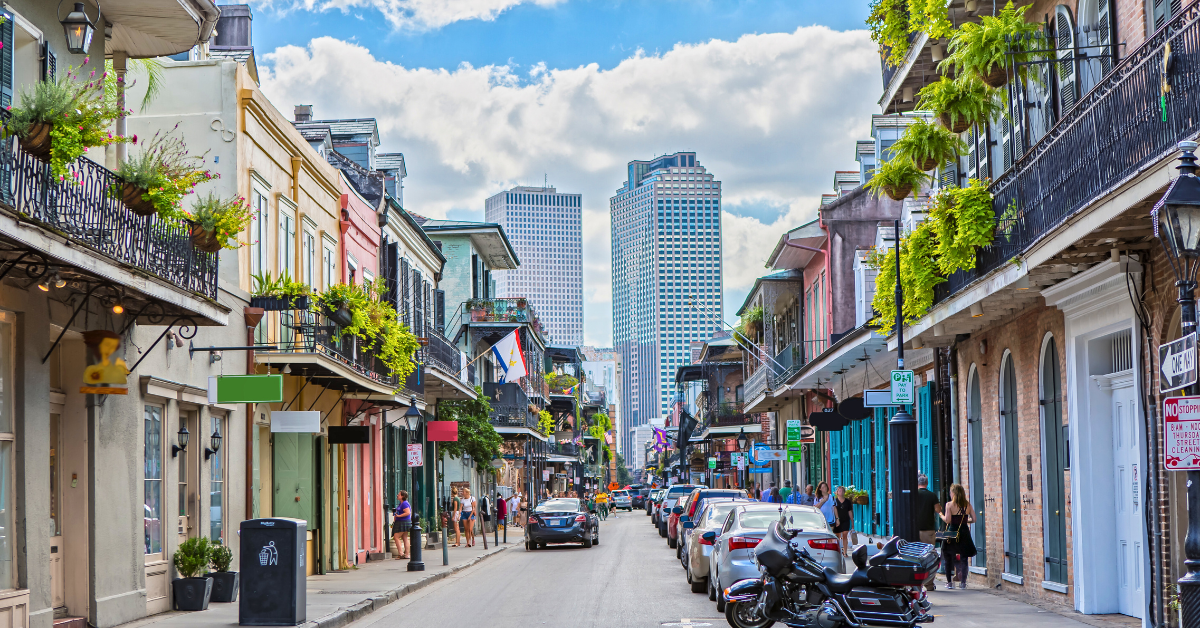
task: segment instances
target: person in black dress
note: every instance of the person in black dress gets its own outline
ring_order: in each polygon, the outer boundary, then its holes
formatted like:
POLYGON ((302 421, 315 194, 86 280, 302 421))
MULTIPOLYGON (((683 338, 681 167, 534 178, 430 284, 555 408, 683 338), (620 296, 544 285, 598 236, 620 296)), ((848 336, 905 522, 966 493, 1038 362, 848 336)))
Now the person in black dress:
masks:
POLYGON ((853 525, 853 502, 846 497, 845 489, 842 485, 836 489, 834 506, 835 516, 835 524, 833 530, 840 540, 841 550, 844 556, 849 556, 849 533, 853 525))
POLYGON ((959 588, 965 589, 968 571, 967 560, 976 555, 977 551, 972 539, 970 526, 976 519, 972 506, 966 497, 965 489, 960 484, 951 484, 950 491, 952 501, 948 502, 940 516, 947 526, 947 530, 958 533, 954 540, 942 540, 943 561, 946 566, 947 585, 950 590, 954 588, 954 575, 958 576, 959 588))

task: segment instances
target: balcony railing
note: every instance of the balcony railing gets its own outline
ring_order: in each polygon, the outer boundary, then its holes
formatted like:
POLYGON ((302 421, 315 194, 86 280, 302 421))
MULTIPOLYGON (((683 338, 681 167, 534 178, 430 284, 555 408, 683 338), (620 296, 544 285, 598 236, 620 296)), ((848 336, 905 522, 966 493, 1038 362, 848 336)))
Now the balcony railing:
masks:
POLYGON ((385 386, 396 387, 399 379, 373 353, 363 347, 364 341, 354 336, 342 336, 340 327, 321 314, 302 310, 267 312, 256 331, 256 344, 276 344, 277 350, 259 350, 260 353, 272 353, 287 354, 306 353, 323 355, 352 369, 360 375, 385 386))
POLYGON ((759 422, 756 415, 745 413, 745 402, 722 402, 713 404, 707 417, 706 425, 710 427, 719 426, 731 426, 752 424, 759 422))
POLYGON ((754 399, 764 392, 770 389, 771 379, 769 376, 774 369, 767 367, 761 367, 756 370, 746 381, 744 388, 745 399, 754 399))
POLYGON ((489 397, 492 410, 490 417, 492 424, 497 426, 537 428, 538 424, 536 419, 529 410, 529 400, 521 386, 516 383, 503 384, 489 382, 482 385, 484 394, 489 397))
POLYGON ((1195 97, 1200 83, 1200 35, 1199 8, 1193 3, 1124 59, 1043 137, 1036 145, 991 185, 998 224, 995 241, 978 251, 976 268, 958 272, 935 288, 935 303, 941 302, 973 282, 1008 263, 1069 218, 1149 166, 1177 151, 1176 142, 1194 137, 1200 130, 1200 98, 1195 97), (1162 76, 1162 60, 1169 44, 1174 67, 1167 77, 1162 76), (1163 111, 1161 87, 1164 79, 1171 85, 1163 111))
MULTIPOLYGON (((215 299, 217 295, 218 254, 203 252, 193 247, 185 223, 164 221, 156 216, 144 217, 136 215, 108 192, 112 186, 121 182, 114 173, 86 158, 80 158, 69 167, 71 172, 67 182, 55 181, 48 165, 24 151, 14 135, 0 141, 0 201, 13 207, 27 218, 78 244, 120 263, 150 274, 185 290, 215 299)), ((10 113, 0 109, 0 123, 7 124, 10 113)))
POLYGON ((438 368, 458 378, 465 378, 467 374, 462 373, 462 355, 459 349, 452 344, 441 334, 428 328, 426 335, 429 344, 421 349, 419 353, 421 361, 428 365, 438 368))
POLYGON ((486 322, 525 323, 532 324, 539 320, 533 307, 524 298, 498 298, 494 299, 480 299, 464 302, 461 307, 461 320, 465 322, 486 322))

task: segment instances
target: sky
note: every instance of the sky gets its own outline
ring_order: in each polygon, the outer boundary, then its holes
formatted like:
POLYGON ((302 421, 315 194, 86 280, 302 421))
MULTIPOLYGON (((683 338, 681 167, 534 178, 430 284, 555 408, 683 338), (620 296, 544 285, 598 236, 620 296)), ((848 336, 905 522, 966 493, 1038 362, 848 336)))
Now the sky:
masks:
POLYGON ((765 257, 782 232, 814 219, 821 193, 831 192, 834 170, 855 169, 854 141, 866 138, 882 89, 879 58, 863 27, 868 0, 249 0, 254 9, 253 37, 264 93, 288 116, 294 104, 312 104, 316 118, 377 118, 384 151, 406 154, 405 208, 427 217, 482 220, 484 198, 516 185, 549 185, 583 196, 585 343, 612 346, 609 199, 624 182, 626 162, 678 151, 696 151, 700 162, 723 183, 724 318, 732 323, 755 278, 767 273, 765 257))

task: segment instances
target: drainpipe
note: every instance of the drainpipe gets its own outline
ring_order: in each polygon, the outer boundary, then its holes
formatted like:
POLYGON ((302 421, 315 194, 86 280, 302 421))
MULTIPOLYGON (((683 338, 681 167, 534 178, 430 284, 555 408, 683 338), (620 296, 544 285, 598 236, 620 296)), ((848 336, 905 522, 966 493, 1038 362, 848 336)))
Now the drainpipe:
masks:
POLYGON ((957 383, 957 351, 956 344, 952 344, 950 348, 949 357, 950 405, 950 409, 952 460, 952 482, 961 484, 960 474, 959 433, 957 383))

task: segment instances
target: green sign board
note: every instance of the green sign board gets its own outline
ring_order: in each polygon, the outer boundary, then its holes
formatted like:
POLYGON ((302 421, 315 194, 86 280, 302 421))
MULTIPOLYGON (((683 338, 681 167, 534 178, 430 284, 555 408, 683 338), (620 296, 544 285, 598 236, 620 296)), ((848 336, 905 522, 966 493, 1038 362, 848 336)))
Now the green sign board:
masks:
POLYGON ((915 380, 914 371, 910 370, 893 370, 891 373, 891 403, 898 405, 906 405, 914 403, 914 386, 915 380))
POLYGON ((221 376, 216 378, 217 403, 252 403, 283 402, 283 380, 282 375, 239 375, 237 376, 221 376))
POLYGON ((707 459, 709 469, 714 469, 716 468, 717 460, 716 458, 711 457, 707 459))
POLYGON ((803 426, 802 421, 798 419, 789 419, 786 424, 787 458, 788 462, 803 462, 802 457, 802 450, 803 426))

